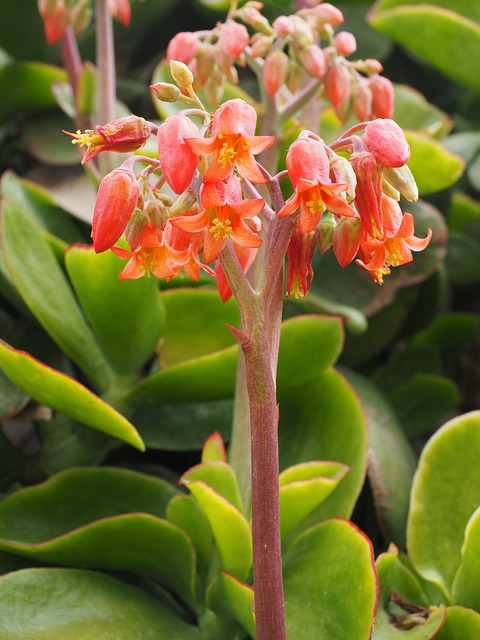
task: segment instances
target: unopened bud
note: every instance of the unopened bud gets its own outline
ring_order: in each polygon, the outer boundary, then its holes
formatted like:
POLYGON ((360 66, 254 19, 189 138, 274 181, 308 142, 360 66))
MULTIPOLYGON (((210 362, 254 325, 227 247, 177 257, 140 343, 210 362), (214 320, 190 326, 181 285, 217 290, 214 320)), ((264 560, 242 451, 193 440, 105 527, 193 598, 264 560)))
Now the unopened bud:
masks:
POLYGON ((271 35, 273 31, 271 27, 267 18, 263 16, 256 7, 248 4, 238 10, 236 14, 245 22, 251 26, 256 30, 266 34, 271 35))
POLYGON ((315 16, 318 20, 325 24, 325 22, 333 26, 338 26, 344 22, 344 17, 341 11, 337 8, 330 4, 325 2, 320 4, 314 8, 315 16))
POLYGON ((383 176, 386 181, 397 190, 409 201, 418 201, 418 188, 412 173, 408 166, 406 164, 396 168, 385 167, 383 171, 383 176))
POLYGON ((189 187, 179 196, 171 208, 169 212, 169 216, 170 218, 180 214, 184 213, 195 205, 197 201, 196 195, 191 187, 189 187))
POLYGON ((291 93, 296 93, 300 87, 302 81, 303 71, 299 64, 293 61, 291 61, 288 67, 286 81, 286 85, 291 93))
POLYGON ((125 230, 125 237, 132 251, 133 251, 139 246, 142 231, 147 221, 145 214, 137 209, 133 213, 129 221, 125 230))
POLYGON ((167 210, 164 204, 159 200, 152 200, 147 203, 145 208, 145 212, 149 221, 156 226, 162 229, 164 228, 168 218, 167 210))
POLYGON ((180 91, 177 86, 170 83, 161 82, 150 85, 150 88, 155 95, 158 99, 164 102, 172 103, 178 100, 180 96, 180 91))
POLYGON ((394 90, 391 81, 383 76, 375 75, 369 79, 369 86, 372 93, 373 100, 372 105, 373 111, 376 116, 380 118, 392 118, 394 107, 394 90))
POLYGON ((318 232, 318 236, 317 241, 319 249, 322 254, 326 252, 333 244, 333 237, 336 225, 336 220, 333 214, 328 211, 326 211, 323 215, 317 228, 318 232))
POLYGON ((276 50, 266 57, 263 73, 263 81, 267 92, 270 96, 274 96, 286 80, 289 63, 289 58, 287 54, 280 50, 276 50))
POLYGON ((194 57, 199 49, 200 43, 196 35, 191 32, 179 32, 172 38, 167 47, 166 56, 168 61, 175 60, 188 64, 194 57))
POLYGON ((325 91, 333 106, 337 109, 345 100, 350 93, 351 79, 350 71, 343 64, 336 64, 327 71, 325 82, 325 91))
POLYGON ((359 71, 369 76, 373 74, 380 74, 383 70, 383 65, 378 60, 374 59, 368 59, 364 60, 359 60, 355 62, 355 68, 359 71))
POLYGON ((294 32, 294 24, 291 18, 283 15, 276 18, 272 25, 273 28, 278 35, 284 36, 291 36, 294 32))
POLYGON ((170 71, 173 78, 180 88, 188 88, 192 86, 194 81, 194 77, 191 71, 185 63, 175 60, 170 60, 170 71))
POLYGON ((293 39, 294 39, 296 45, 301 48, 306 47, 314 43, 316 38, 310 25, 307 21, 303 19, 296 15, 291 16, 294 27, 293 39))
POLYGON ((349 161, 342 156, 336 155, 330 160, 330 170, 334 182, 339 183, 346 183, 347 187, 346 192, 347 200, 351 202, 355 197, 357 180, 356 175, 349 161))
POLYGON ((324 76, 326 69, 326 64, 324 51, 316 44, 312 44, 301 50, 299 57, 306 71, 314 77, 320 79, 324 76))
POLYGON ((81 0, 72 7, 71 12, 71 24, 76 35, 80 34, 87 27, 90 22, 92 12, 90 0, 81 0))
POLYGON ((273 37, 262 34, 256 33, 252 38, 250 47, 251 53, 251 57, 254 58, 259 57, 264 58, 268 53, 273 41, 273 37))
POLYGON ((345 31, 341 31, 335 35, 334 40, 335 46, 339 54, 344 56, 348 56, 355 52, 357 48, 357 45, 355 37, 352 33, 345 31))
POLYGON ((407 162, 410 156, 410 149, 404 133, 397 123, 390 119, 385 119, 379 118, 370 122, 366 125, 362 139, 363 144, 366 150, 373 154, 378 162, 385 167, 401 167, 407 162))
POLYGON ((361 78, 358 83, 355 84, 352 91, 352 95, 353 107, 355 115, 360 122, 362 122, 370 118, 372 111, 372 93, 368 85, 368 81, 364 78, 361 78))

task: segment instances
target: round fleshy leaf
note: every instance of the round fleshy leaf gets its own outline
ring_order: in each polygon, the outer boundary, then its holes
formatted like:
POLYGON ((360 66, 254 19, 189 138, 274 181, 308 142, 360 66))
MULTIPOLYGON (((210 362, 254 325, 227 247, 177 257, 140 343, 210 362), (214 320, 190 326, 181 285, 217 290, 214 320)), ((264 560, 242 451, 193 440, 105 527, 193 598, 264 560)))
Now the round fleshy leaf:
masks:
POLYGON ((256 634, 254 608, 254 591, 252 586, 244 583, 234 576, 228 573, 221 571, 214 579, 209 586, 207 593, 207 606, 217 613, 222 614, 226 614, 234 618, 245 630, 251 638, 255 638, 256 634))
POLYGON ((183 494, 179 494, 172 497, 167 507, 167 516, 168 520, 185 531, 192 541, 196 551, 199 570, 205 574, 212 559, 213 539, 211 528, 205 515, 196 500, 191 496, 183 494))
POLYGON ((302 463, 286 469, 279 476, 280 488, 280 511, 281 533, 282 538, 286 537, 290 532, 334 491, 349 469, 346 465, 333 462, 314 462, 302 463))
POLYGON ((77 640, 90 640, 100 637, 104 640, 149 640, 153 637, 174 640, 206 640, 196 627, 190 626, 165 607, 162 603, 136 588, 104 574, 83 570, 41 568, 23 570, 3 576, 0 580, 0 636, 9 640, 63 640, 70 638, 77 640))
POLYGON ((75 245, 66 252, 66 267, 76 293, 108 359, 114 369, 123 374, 133 373, 143 365, 147 359, 151 358, 161 337, 164 323, 164 311, 158 290, 158 285, 154 278, 144 278, 126 281, 119 280, 118 276, 124 265, 112 252, 108 251, 97 255, 92 246, 75 245))
POLYGON ((452 589, 452 598, 454 602, 476 610, 480 612, 480 510, 480 506, 472 516, 467 525, 465 532, 465 538, 461 553, 462 557, 458 571, 455 577, 452 589))
POLYGON ((393 540, 404 549, 405 545, 405 529, 408 513, 411 485, 416 465, 416 457, 399 424, 395 414, 383 395, 367 378, 348 370, 344 372, 358 393, 366 412, 369 431, 368 464, 368 476, 373 495, 376 512, 380 525, 387 540, 393 540))
POLYGON ((475 640, 480 637, 480 614, 470 609, 459 606, 452 606, 447 608, 446 622, 435 638, 437 640, 475 640))
POLYGON ((292 387, 279 394, 280 413, 279 440, 281 469, 303 462, 309 462, 313 460, 333 460, 347 465, 351 470, 331 495, 304 520, 301 529, 334 516, 349 517, 352 511, 364 481, 366 467, 367 441, 366 425, 363 410, 356 394, 343 377, 336 370, 328 370, 322 374, 296 387, 292 387))
POLYGON ((338 519, 325 522, 309 530, 298 538, 286 554, 284 565, 285 606, 288 636, 290 640, 331 640, 335 638, 355 638, 359 640, 369 640, 377 607, 378 588, 371 543, 352 523, 338 519))
POLYGON ((44 328, 64 351, 89 377, 95 384, 103 390, 107 387, 111 373, 106 362, 76 301, 73 293, 48 243, 44 238, 38 225, 20 208, 5 202, 2 207, 1 214, 2 243, 7 265, 16 286, 26 304, 44 328))
POLYGON ((422 94, 411 87, 407 85, 394 85, 395 97, 395 105, 393 118, 402 129, 408 129, 416 131, 421 131, 441 139, 451 130, 453 123, 450 117, 435 106, 429 103, 422 94))
POLYGON ((463 173, 465 166, 463 159, 445 148, 436 140, 424 134, 410 131, 405 134, 411 150, 412 151, 408 165, 415 179, 420 195, 426 194, 446 189, 454 184, 463 173))
POLYGON ((411 560, 415 568, 422 576, 438 585, 449 600, 451 596, 451 586, 460 563, 465 529, 470 518, 480 503, 480 466, 478 462, 478 453, 480 449, 480 411, 475 411, 458 417, 448 422, 434 434, 425 447, 421 455, 412 488, 411 503, 407 529, 407 546, 411 560))
POLYGON ((197 358, 234 345, 236 341, 226 325, 238 326, 240 321, 238 307, 233 299, 224 304, 221 300, 217 291, 185 288, 164 291, 161 296, 166 312, 166 320, 164 338, 164 345, 160 355, 162 367, 169 367, 183 361, 197 358))
POLYGON ((0 341, 0 366, 5 374, 21 389, 36 401, 64 414, 92 428, 122 440, 141 450, 145 450, 145 445, 135 428, 125 417, 79 382, 72 378, 42 363, 25 352, 17 350, 0 341))
POLYGON ((66 82, 66 72, 62 69, 46 64, 34 62, 5 64, 0 69, 0 90, 3 96, 0 108, 0 120, 6 119, 26 109, 37 109, 57 106, 51 88, 52 83, 58 81, 66 82))
POLYGON ((186 485, 200 505, 210 524, 222 562, 222 567, 242 580, 248 578, 252 565, 252 545, 250 525, 241 512, 222 496, 205 483, 199 480, 186 483, 186 485))
POLYGON ((161 480, 126 470, 102 468, 86 468, 63 472, 41 485, 21 490, 5 499, 0 505, 0 549, 39 561, 78 567, 87 566, 112 570, 129 571, 158 579, 192 606, 195 598, 195 554, 190 539, 182 530, 162 518, 166 510, 166 504, 175 491, 169 484, 161 480), (135 539, 142 544, 131 544, 135 539))
POLYGON ((213 489, 242 512, 244 508, 238 486, 237 478, 231 466, 225 462, 219 461, 209 461, 197 465, 188 470, 180 479, 180 483, 188 485, 193 481, 200 480, 213 489))
POLYGON ((388 551, 379 556, 376 563, 380 587, 379 605, 375 622, 372 640, 425 640, 432 638, 444 622, 447 609, 443 606, 431 608, 418 580, 411 570, 400 561, 397 550, 393 545, 388 551), (394 599, 402 604, 417 606, 416 618, 409 614, 408 610, 394 603, 394 599))
POLYGON ((480 25, 471 19, 472 11, 467 17, 455 12, 457 4, 472 5, 472 3, 447 3, 447 8, 423 3, 419 6, 415 6, 416 0, 412 3, 394 2, 392 7, 390 3, 377 5, 370 16, 370 23, 378 30, 431 64, 458 83, 478 91, 480 84, 474 53, 480 47, 480 25))

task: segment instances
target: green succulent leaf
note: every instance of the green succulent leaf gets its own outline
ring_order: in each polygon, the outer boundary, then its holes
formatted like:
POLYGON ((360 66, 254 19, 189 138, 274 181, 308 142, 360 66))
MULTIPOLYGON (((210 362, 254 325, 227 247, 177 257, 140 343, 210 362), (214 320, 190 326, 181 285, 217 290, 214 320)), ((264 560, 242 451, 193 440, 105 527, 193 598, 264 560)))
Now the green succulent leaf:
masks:
POLYGON ((13 280, 23 299, 39 322, 69 357, 81 367, 93 382, 104 391, 108 385, 110 372, 107 364, 76 301, 73 293, 49 245, 43 236, 39 227, 23 210, 14 205, 4 202, 1 211, 1 221, 2 243, 5 259, 13 280))
POLYGON ((209 461, 197 465, 193 467, 184 474, 181 479, 182 483, 188 484, 193 481, 200 480, 213 489, 242 512, 244 508, 240 494, 237 479, 231 466, 225 462, 219 461, 209 461))
POLYGON ((191 626, 176 616, 160 602, 139 589, 104 574, 79 569, 35 568, 11 573, 0 578, 0 636, 13 640, 64 640, 69 637, 78 640, 91 640, 96 637, 105 640, 148 640, 153 637, 174 640, 207 640, 196 627, 191 626), (22 602, 21 615, 18 602, 22 602))
POLYGON ((465 167, 464 160, 444 147, 440 142, 431 137, 421 133, 407 130, 406 137, 410 146, 411 154, 408 164, 417 184, 420 196, 451 187, 461 176, 465 167))
POLYGON ((86 468, 69 470, 58 474, 43 484, 18 491, 7 498, 0 504, 0 549, 40 561, 78 567, 87 566, 112 570, 123 570, 157 578, 192 605, 195 597, 195 553, 189 537, 178 527, 163 519, 168 501, 177 492, 167 482, 138 473, 114 468, 86 468), (136 540, 142 544, 132 544, 136 540))
POLYGON ((452 598, 454 602, 476 610, 480 613, 480 595, 478 587, 480 583, 480 506, 474 513, 467 524, 464 542, 461 551, 461 562, 453 583, 452 592, 452 598))
POLYGON ((478 7, 471 9, 473 2, 466 3, 459 2, 458 5, 468 8, 465 12, 466 16, 456 12, 458 3, 442 3, 418 4, 414 1, 407 4, 392 1, 377 4, 370 16, 370 22, 374 28, 408 49, 424 60, 428 62, 456 82, 477 91, 480 87, 480 83, 474 52, 480 47, 480 28, 478 16, 478 7), (477 15, 477 22, 473 21, 477 15))
POLYGON ((118 275, 124 264, 111 252, 96 254, 92 246, 74 245, 66 252, 66 267, 76 293, 112 368, 122 374, 133 374, 153 355, 162 334, 164 319, 164 310, 155 279, 148 278, 126 281, 119 280, 118 275))
POLYGON ((452 584, 461 562, 461 551, 464 541, 464 532, 470 518, 480 504, 480 467, 477 460, 480 447, 480 412, 474 411, 453 419, 445 424, 429 441, 422 452, 412 487, 411 504, 407 527, 407 543, 411 562, 420 575, 438 585, 443 591, 447 599, 451 600, 452 584))
POLYGON ((280 511, 281 533, 282 538, 286 537, 303 520, 334 491, 339 483, 350 469, 346 465, 334 462, 314 462, 303 463, 287 468, 279 476, 280 489, 280 511))
POLYGON ((0 90, 3 97, 0 107, 0 121, 5 120, 24 110, 52 107, 56 107, 56 101, 50 86, 56 81, 65 82, 67 78, 66 73, 63 69, 39 62, 16 62, 0 66, 0 90))
POLYGON ((373 553, 370 541, 350 522, 338 519, 325 522, 307 531, 296 540, 285 556, 284 573, 285 607, 289 640, 330 640, 334 638, 355 638, 359 640, 366 640, 370 638, 377 605, 377 578, 374 566, 373 553))
POLYGON ((446 607, 442 605, 429 610, 429 604, 420 584, 413 572, 400 561, 397 549, 392 545, 388 551, 379 556, 376 563, 380 587, 379 606, 376 617, 372 640, 430 640, 443 625, 446 617, 446 607), (402 608, 400 604, 412 605, 418 608, 417 616, 409 615, 406 609, 402 608), (405 628, 400 628, 403 622, 405 628), (393 625, 395 620, 398 625, 393 625))
POLYGON ((245 580, 249 575, 252 565, 252 546, 250 525, 242 513, 222 496, 200 479, 188 482, 184 482, 200 505, 209 522, 222 562, 222 566, 226 571, 235 575, 241 580, 245 580))
POLYGON ((405 529, 409 506, 410 489, 416 465, 416 457, 401 428, 395 413, 383 394, 367 378, 348 370, 345 374, 359 395, 366 413, 369 432, 368 463, 367 473, 373 495, 377 518, 386 540, 392 540, 401 547, 405 549, 405 529))
POLYGON ((453 125, 451 118, 435 106, 427 102, 423 95, 419 92, 407 85, 394 85, 395 99, 395 105, 393 118, 399 125, 402 129, 422 132, 430 136, 437 138, 441 138, 449 132, 453 125))
POLYGON ((207 290, 183 288, 164 291, 161 296, 166 312, 166 320, 164 338, 164 344, 160 356, 161 367, 167 368, 187 360, 198 358, 229 347, 237 343, 226 325, 239 326, 240 320, 238 308, 233 298, 224 304, 216 290, 207 290))
POLYGON ((143 442, 134 426, 122 415, 83 385, 72 378, 42 363, 25 352, 17 350, 0 341, 0 366, 5 374, 21 389, 36 401, 68 416, 79 422, 109 435, 120 439, 141 450, 145 449, 143 442))
POLYGON ((255 639, 256 635, 254 608, 254 592, 252 586, 244 583, 234 576, 221 570, 218 575, 214 578, 209 586, 207 593, 207 606, 217 613, 233 617, 245 630, 251 638, 255 639))
POLYGON ((452 606, 447 608, 447 614, 444 626, 440 629, 439 633, 435 636, 436 640, 460 640, 473 639, 480 636, 480 614, 470 609, 459 606, 452 606))
POLYGON ((313 511, 301 524, 301 530, 318 522, 334 516, 349 517, 359 494, 365 478, 367 447, 366 423, 364 413, 356 393, 342 375, 335 370, 330 369, 297 386, 279 393, 279 402, 281 407, 279 431, 280 465, 281 470, 297 464, 314 460, 334 460, 349 466, 351 470, 328 498, 313 511))

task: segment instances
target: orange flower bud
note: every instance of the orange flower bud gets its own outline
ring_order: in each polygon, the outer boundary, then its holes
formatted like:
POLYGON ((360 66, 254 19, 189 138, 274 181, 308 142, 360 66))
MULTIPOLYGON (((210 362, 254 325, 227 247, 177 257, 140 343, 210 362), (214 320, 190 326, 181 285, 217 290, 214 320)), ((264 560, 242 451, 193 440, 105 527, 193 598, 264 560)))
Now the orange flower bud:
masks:
POLYGON ((199 132, 195 124, 185 116, 177 114, 168 118, 158 129, 157 133, 159 158, 164 177, 171 188, 178 194, 182 193, 190 184, 197 165, 197 156, 184 139, 198 136, 199 132))
POLYGON ((199 48, 200 43, 196 35, 191 32, 178 32, 168 44, 166 54, 167 60, 177 60, 187 64, 194 58, 199 48))
POLYGON ((228 20, 222 25, 218 44, 221 50, 232 60, 234 60, 238 58, 248 44, 250 37, 248 31, 245 26, 238 23, 233 20, 228 20))
POLYGON ((327 71, 325 82, 325 91, 328 97, 335 109, 339 108, 340 106, 349 95, 351 83, 351 76, 349 71, 343 64, 336 64, 327 71))
POLYGON ((122 235, 137 204, 140 193, 140 189, 133 171, 118 168, 106 175, 102 180, 100 184, 95 205, 92 226, 92 237, 95 251, 99 253, 111 248, 122 235))
POLYGON ((324 76, 326 69, 326 64, 324 51, 316 44, 312 44, 301 50, 299 57, 304 67, 309 74, 317 78, 321 78, 324 76))

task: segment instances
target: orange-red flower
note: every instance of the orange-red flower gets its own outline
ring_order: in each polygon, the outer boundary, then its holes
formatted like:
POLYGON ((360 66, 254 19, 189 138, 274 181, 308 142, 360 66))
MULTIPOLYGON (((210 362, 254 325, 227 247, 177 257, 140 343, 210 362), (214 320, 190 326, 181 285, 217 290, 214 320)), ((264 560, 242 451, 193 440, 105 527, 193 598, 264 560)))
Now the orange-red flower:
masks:
POLYGON ((129 152, 137 150, 145 144, 150 135, 150 128, 146 120, 140 117, 133 115, 114 120, 104 125, 97 126, 95 131, 89 129, 84 132, 78 131, 74 134, 66 131, 63 132, 73 138, 72 143, 77 144, 81 147, 87 147, 87 150, 82 160, 82 165, 103 151, 124 152, 129 152))
POLYGON ((303 298, 308 293, 314 273, 312 266, 312 262, 313 256, 317 242, 317 232, 313 231, 309 233, 300 233, 296 228, 291 237, 288 248, 287 293, 287 297, 303 298))
POLYGON ((179 215, 171 219, 171 224, 189 232, 205 231, 204 242, 204 259, 206 264, 211 263, 218 255, 229 238, 236 244, 247 247, 256 248, 260 246, 262 241, 256 233, 246 224, 245 220, 253 217, 261 211, 265 204, 264 199, 242 200, 242 193, 239 179, 235 176, 231 176, 227 181, 215 183, 204 183, 201 189, 200 196, 203 209, 199 214, 192 216, 179 215))
POLYGON ((432 237, 432 232, 429 228, 426 239, 419 238, 414 235, 414 217, 409 213, 402 214, 398 202, 386 196, 383 196, 382 207, 384 221, 385 237, 381 240, 374 240, 362 242, 359 249, 357 263, 367 269, 375 280, 381 284, 383 280, 383 276, 390 273, 390 267, 396 267, 412 261, 412 251, 421 251, 427 247, 432 237))
POLYGON ((194 152, 201 155, 213 155, 204 177, 206 182, 215 182, 225 180, 236 168, 241 177, 256 183, 265 183, 266 179, 260 169, 253 155, 261 152, 272 145, 274 141, 274 136, 256 136, 255 131, 257 116, 255 109, 240 99, 233 99, 222 104, 213 116, 211 138, 203 138, 192 137, 184 139, 194 152))
POLYGON ((348 183, 332 183, 329 174, 330 169, 329 160, 324 145, 321 141, 308 137, 302 137, 292 144, 287 154, 286 162, 289 175, 295 192, 278 213, 280 217, 292 214, 300 207, 299 222, 299 233, 307 233, 314 230, 318 224, 323 214, 327 209, 332 213, 338 216, 352 216, 356 213, 340 195, 348 188, 348 183))
POLYGON ((171 279, 186 265, 190 257, 191 251, 190 247, 184 250, 177 250, 172 248, 166 243, 163 230, 151 223, 147 223, 143 228, 138 246, 133 250, 129 250, 116 246, 112 246, 112 251, 121 258, 128 259, 128 263, 119 275, 119 279, 135 279, 140 277, 153 275, 159 278, 171 279))

